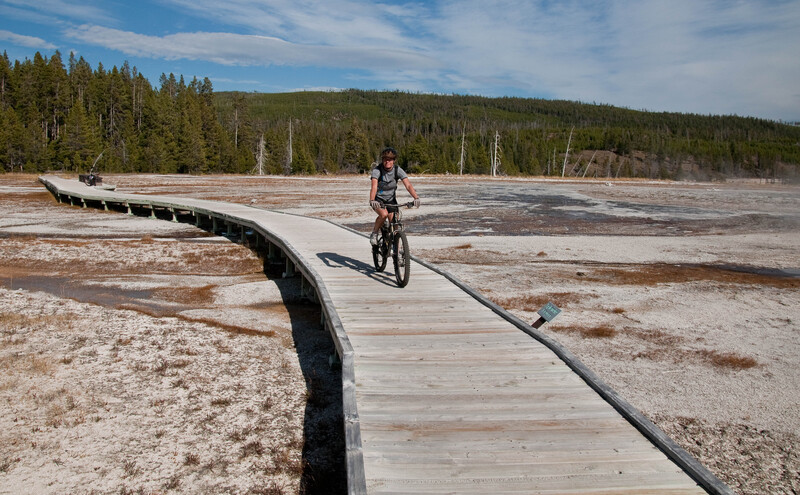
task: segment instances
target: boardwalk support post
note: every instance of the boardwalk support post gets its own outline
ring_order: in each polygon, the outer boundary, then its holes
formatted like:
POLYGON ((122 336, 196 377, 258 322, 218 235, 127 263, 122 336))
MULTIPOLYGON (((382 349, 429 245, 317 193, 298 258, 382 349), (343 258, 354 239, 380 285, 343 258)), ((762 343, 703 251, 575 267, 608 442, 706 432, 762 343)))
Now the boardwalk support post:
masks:
POLYGON ((176 212, 175 208, 171 208, 169 209, 172 214, 172 220, 170 221, 177 223, 178 221, 176 212))
POLYGON ((336 369, 341 367, 342 363, 340 357, 337 352, 334 352, 329 355, 328 362, 330 368, 332 369, 336 369))
POLYGON ((276 247, 274 243, 270 242, 269 243, 268 254, 268 258, 271 263, 280 259, 280 255, 276 252, 276 247))
POLYGON ((282 278, 289 278, 294 276, 294 265, 289 257, 286 257, 285 262, 285 270, 282 275, 282 278))
POLYGON ((306 278, 306 277, 301 275, 301 297, 306 299, 313 303, 317 303, 316 291, 313 285, 306 278))

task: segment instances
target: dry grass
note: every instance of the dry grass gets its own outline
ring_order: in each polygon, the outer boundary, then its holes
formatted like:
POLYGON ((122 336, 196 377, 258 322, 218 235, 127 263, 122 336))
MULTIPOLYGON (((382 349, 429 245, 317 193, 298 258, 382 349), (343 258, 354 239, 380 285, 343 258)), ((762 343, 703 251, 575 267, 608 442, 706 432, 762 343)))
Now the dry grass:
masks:
POLYGON ((755 359, 748 356, 744 356, 731 352, 719 352, 715 350, 701 350, 695 352, 704 359, 709 361, 714 367, 735 370, 751 369, 759 364, 755 359))
POLYGON ((213 265, 217 271, 227 275, 256 273, 263 271, 263 262, 253 253, 242 246, 234 245, 229 245, 227 250, 222 246, 214 246, 207 249, 182 253, 182 261, 186 264, 193 266, 213 265))
POLYGON ((161 318, 167 316, 175 316, 174 311, 159 311, 149 307, 132 304, 119 304, 114 306, 114 309, 118 310, 122 310, 138 312, 154 318, 161 318))
POLYGON ((553 302, 557 307, 563 308, 571 304, 583 302, 590 296, 585 296, 577 293, 567 292, 562 292, 558 293, 534 295, 532 294, 516 297, 508 297, 490 296, 489 299, 506 309, 514 309, 531 312, 536 312, 548 302, 553 302))
POLYGON ((223 408, 228 406, 231 404, 231 400, 228 398, 216 398, 211 400, 211 406, 218 407, 223 407, 223 408))
POLYGON ((54 246, 65 247, 85 247, 93 242, 89 241, 70 239, 40 239, 40 241, 54 246))
POLYGON ((141 473, 141 469, 136 464, 135 460, 127 460, 123 462, 123 467, 124 477, 128 478, 137 476, 141 473))
POLYGON ((176 473, 168 479, 168 480, 164 485, 164 489, 169 490, 177 490, 180 486, 180 474, 176 473))
POLYGON ((213 284, 209 284, 198 287, 178 287, 162 288, 153 292, 154 295, 166 301, 174 302, 182 304, 193 305, 205 305, 210 304, 213 300, 213 292, 218 286, 213 284))
POLYGON ((15 463, 20 462, 21 458, 19 457, 11 457, 5 456, 0 459, 0 473, 5 473, 9 471, 9 470, 15 463))
MULTIPOLYGON (((165 309, 159 311, 149 307, 132 304, 121 304, 114 307, 117 309, 135 311, 155 318, 172 317, 191 323, 202 324, 217 328, 236 335, 245 335, 265 337, 272 337, 276 336, 275 330, 260 330, 226 323, 210 318, 199 318, 187 316, 179 313, 175 310, 165 309)), ((196 351, 184 347, 179 350, 187 355, 195 355, 196 351)), ((181 301, 179 302, 196 303, 199 301, 181 301)))
POLYGON ((614 338, 619 332, 614 328, 606 325, 586 326, 579 325, 563 326, 554 325, 548 328, 551 330, 558 333, 574 333, 579 335, 583 338, 614 338))
POLYGON ((258 440, 253 440, 248 442, 242 446, 240 457, 244 458, 254 455, 258 456, 262 456, 266 451, 262 443, 258 440))
POLYGON ((205 324, 211 326, 219 328, 233 334, 267 337, 274 337, 277 333, 273 330, 257 330, 250 328, 223 323, 209 318, 193 318, 182 315, 177 315, 177 318, 188 322, 205 324))
POLYGON ((415 253, 422 258, 435 263, 452 262, 471 265, 498 265, 510 262, 510 259, 507 255, 496 251, 454 247, 452 248, 425 250, 422 249, 415 253))
POLYGON ((738 284, 758 286, 768 286, 780 288, 800 288, 800 279, 791 277, 784 277, 774 276, 713 266, 692 265, 654 264, 645 264, 641 265, 632 265, 606 266, 593 269, 590 273, 582 272, 577 272, 578 276, 588 282, 606 283, 616 285, 655 286, 660 284, 677 283, 686 283, 698 281, 708 281, 729 284, 738 284))
POLYGON ((649 343, 648 347, 632 355, 633 359, 647 359, 655 361, 672 361, 676 363, 693 362, 699 362, 704 365, 709 365, 715 368, 729 370, 744 370, 758 366, 758 361, 751 357, 738 354, 734 352, 723 352, 715 350, 692 350, 685 347, 685 338, 657 329, 643 330, 625 327, 624 331, 625 335, 643 340, 649 343))
POLYGON ((681 336, 675 335, 663 330, 657 329, 639 329, 632 327, 625 327, 624 329, 625 335, 640 339, 656 345, 662 348, 673 349, 678 348, 684 340, 681 336))
POLYGON ((41 358, 34 356, 30 356, 30 362, 27 370, 35 374, 39 374, 44 375, 51 373, 54 367, 52 361, 46 358, 41 358))
MULTIPOLYGON (((16 206, 42 205, 42 203, 57 203, 55 198, 48 190, 37 192, 29 192, 18 194, 13 194, 14 204, 16 206)), ((40 186, 38 180, 34 179, 33 183, 27 184, 26 185, 35 186, 33 187, 40 186)))
POLYGON ((27 325, 30 320, 29 316, 16 313, 0 312, 0 329, 8 333, 14 333, 23 326, 27 325))
POLYGON ((15 241, 21 243, 28 243, 37 241, 40 239, 36 236, 31 234, 23 234, 9 233, 8 236, 15 241))
POLYGON ((21 330, 29 330, 34 331, 52 327, 61 330, 73 330, 76 326, 76 315, 68 314, 34 315, 29 315, 5 312, 0 312, 0 329, 5 333, 14 334, 21 330))

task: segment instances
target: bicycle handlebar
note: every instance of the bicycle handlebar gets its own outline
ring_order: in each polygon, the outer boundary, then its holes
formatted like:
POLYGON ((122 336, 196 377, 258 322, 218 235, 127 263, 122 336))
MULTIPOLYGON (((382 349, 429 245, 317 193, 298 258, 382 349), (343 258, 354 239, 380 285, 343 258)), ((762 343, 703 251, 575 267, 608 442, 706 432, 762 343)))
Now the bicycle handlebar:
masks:
POLYGON ((413 201, 405 203, 396 205, 386 204, 382 205, 388 210, 386 211, 394 211, 394 212, 398 211, 400 207, 411 208, 415 205, 413 201))

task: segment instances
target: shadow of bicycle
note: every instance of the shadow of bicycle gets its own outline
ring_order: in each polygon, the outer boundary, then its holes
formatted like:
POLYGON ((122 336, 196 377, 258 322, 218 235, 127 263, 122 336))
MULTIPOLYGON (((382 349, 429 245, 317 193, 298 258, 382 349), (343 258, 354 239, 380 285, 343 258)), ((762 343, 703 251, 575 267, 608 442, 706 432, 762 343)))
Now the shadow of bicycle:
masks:
POLYGON ((356 271, 364 275, 385 285, 394 287, 396 286, 394 277, 384 272, 377 272, 373 266, 356 259, 351 258, 340 254, 329 252, 322 252, 317 255, 328 267, 335 268, 343 268, 356 271))

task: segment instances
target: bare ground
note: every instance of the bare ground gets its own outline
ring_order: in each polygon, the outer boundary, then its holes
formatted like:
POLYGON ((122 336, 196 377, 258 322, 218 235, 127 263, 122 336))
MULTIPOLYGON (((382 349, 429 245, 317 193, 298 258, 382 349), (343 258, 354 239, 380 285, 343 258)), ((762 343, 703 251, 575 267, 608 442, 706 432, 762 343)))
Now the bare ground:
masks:
MULTIPOLYGON (((56 204, 32 176, 0 176, 0 301, 0 423, 0 493, 122 493, 209 492, 254 493, 337 492, 342 486, 340 383, 326 364, 332 343, 318 328, 318 309, 300 299, 296 280, 282 279, 246 247, 186 225, 56 204)), ((800 299, 800 189, 766 184, 695 184, 414 177, 424 207, 408 214, 413 253, 440 265, 527 321, 536 319, 536 310, 550 299, 564 312, 542 330, 565 346, 739 494, 800 492, 800 396, 799 335, 800 299)), ((216 199, 321 216, 366 231, 373 217, 366 207, 366 178, 167 177, 138 175, 105 178, 125 191, 216 199)))

